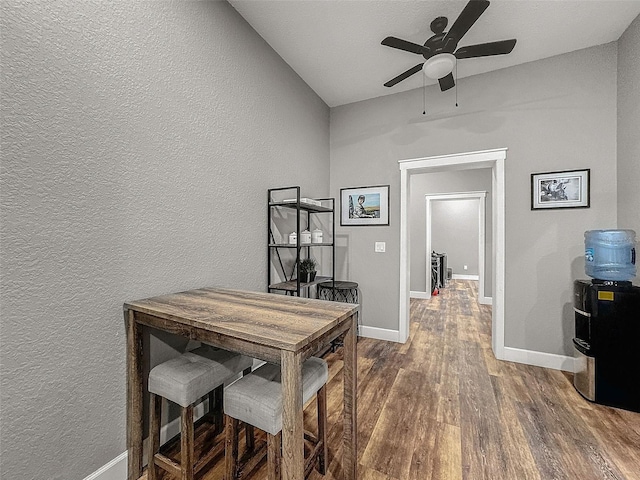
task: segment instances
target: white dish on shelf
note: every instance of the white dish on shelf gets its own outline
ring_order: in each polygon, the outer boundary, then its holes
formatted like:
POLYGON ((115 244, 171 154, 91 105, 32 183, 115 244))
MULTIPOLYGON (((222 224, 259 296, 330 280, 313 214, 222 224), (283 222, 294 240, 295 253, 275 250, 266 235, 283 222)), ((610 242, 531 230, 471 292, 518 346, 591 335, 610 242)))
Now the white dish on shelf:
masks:
POLYGON ((312 234, 308 230, 304 230, 306 231, 301 232, 300 236, 301 244, 310 244, 312 241, 312 234))

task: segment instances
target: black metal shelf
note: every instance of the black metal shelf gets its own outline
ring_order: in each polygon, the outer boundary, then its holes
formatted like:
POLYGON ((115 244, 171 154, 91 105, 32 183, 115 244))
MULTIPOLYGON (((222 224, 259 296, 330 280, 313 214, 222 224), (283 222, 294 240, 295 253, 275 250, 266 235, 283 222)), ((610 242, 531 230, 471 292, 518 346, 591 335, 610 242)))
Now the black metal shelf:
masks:
MULTIPOLYGON (((320 206, 302 202, 299 205, 300 209, 305 211, 317 213, 333 213, 333 208, 327 207, 320 205, 320 206)), ((272 202, 268 205, 271 207, 281 207, 295 209, 299 208, 296 202, 272 202)), ((325 199, 328 200, 334 200, 332 199, 325 199)))
MULTIPOLYGON (((269 285, 269 289, 274 290, 280 290, 293 292, 297 292, 297 282, 295 279, 290 281, 282 282, 271 285, 269 285)), ((332 280, 332 277, 322 276, 317 276, 314 281, 308 282, 300 283, 300 288, 306 288, 321 283, 332 280)))
POLYGON ((291 244, 271 243, 270 242, 269 247, 278 248, 285 248, 308 247, 329 246, 333 246, 333 242, 323 242, 321 243, 313 243, 295 244, 291 244))
POLYGON ((323 282, 334 280, 335 272, 335 244, 333 236, 335 232, 335 198, 312 199, 321 205, 305 202, 301 196, 299 186, 268 189, 268 237, 267 241, 268 249, 268 268, 267 291, 283 291, 288 294, 300 296, 303 290, 309 295, 308 288, 323 282), (280 208, 294 210, 296 214, 296 229, 297 239, 301 238, 302 227, 301 222, 306 217, 307 226, 310 227, 312 214, 331 214, 331 241, 319 243, 304 243, 293 244, 276 242, 272 230, 274 226, 273 212, 280 208), (331 270, 330 275, 317 276, 313 282, 299 282, 299 265, 304 256, 309 256, 312 247, 331 247, 331 270), (279 249, 295 249, 295 263, 289 276, 285 270, 279 249), (281 272, 275 272, 281 278, 273 279, 272 254, 276 255, 279 263, 281 272), (303 247, 307 248, 306 252, 303 247))

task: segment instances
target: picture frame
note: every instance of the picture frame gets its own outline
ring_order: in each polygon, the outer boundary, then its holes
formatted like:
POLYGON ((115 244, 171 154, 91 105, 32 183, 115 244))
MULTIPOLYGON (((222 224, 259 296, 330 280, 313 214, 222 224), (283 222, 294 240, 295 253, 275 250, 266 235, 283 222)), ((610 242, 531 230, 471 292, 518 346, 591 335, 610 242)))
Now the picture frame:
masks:
POLYGON ((590 208, 590 169, 583 169, 581 170, 569 170, 553 172, 537 173, 531 174, 531 210, 538 210, 568 208, 590 208))
POLYGON ((389 226, 389 185, 380 185, 378 186, 350 187, 341 189, 340 194, 340 226, 389 226))

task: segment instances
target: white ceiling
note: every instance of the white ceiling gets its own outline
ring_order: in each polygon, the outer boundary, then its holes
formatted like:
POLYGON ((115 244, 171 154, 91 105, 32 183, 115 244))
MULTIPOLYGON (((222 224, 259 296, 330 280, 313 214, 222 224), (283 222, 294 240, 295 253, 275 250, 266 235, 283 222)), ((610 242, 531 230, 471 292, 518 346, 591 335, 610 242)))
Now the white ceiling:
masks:
MULTIPOLYGON (((467 0, 229 0, 229 2, 314 91, 331 107, 421 87, 425 76, 420 72, 390 88, 384 87, 384 83, 424 60, 422 56, 383 46, 379 43, 387 36, 394 36, 422 45, 432 34, 428 25, 435 17, 446 16, 450 27, 466 4, 467 0)), ((499 69, 617 40, 640 12, 640 0, 587 0, 577 1, 555 0, 492 0, 491 5, 461 40, 459 46, 516 38, 518 42, 510 55, 459 60, 457 73, 459 78, 499 69)), ((426 78, 428 86, 437 82, 426 78)))

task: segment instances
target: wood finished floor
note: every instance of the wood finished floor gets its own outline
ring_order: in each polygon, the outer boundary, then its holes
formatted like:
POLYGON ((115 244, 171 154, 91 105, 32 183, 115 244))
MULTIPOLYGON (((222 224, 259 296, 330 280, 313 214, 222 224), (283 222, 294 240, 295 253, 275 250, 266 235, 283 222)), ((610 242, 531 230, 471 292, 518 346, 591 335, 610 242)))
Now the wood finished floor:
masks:
MULTIPOLYGON (((565 479, 569 480, 612 479, 640 480, 640 414, 593 404, 583 399, 573 388, 571 374, 513 363, 495 361, 490 346, 491 309, 477 304, 476 281, 454 281, 431 301, 411 299, 411 331, 409 340, 405 345, 363 338, 358 343, 358 426, 359 480, 481 480, 538 480, 565 479)), ((342 360, 339 351, 326 357, 330 367, 328 394, 330 464, 325 478, 313 471, 311 480, 342 478, 340 463, 341 443, 342 360)), ((209 480, 221 479, 223 463, 221 458, 202 478, 209 480)), ((315 432, 313 402, 305 409, 305 428, 315 432)), ((255 480, 267 478, 264 465, 249 478, 255 480)))

